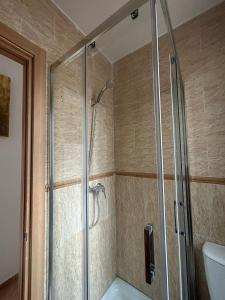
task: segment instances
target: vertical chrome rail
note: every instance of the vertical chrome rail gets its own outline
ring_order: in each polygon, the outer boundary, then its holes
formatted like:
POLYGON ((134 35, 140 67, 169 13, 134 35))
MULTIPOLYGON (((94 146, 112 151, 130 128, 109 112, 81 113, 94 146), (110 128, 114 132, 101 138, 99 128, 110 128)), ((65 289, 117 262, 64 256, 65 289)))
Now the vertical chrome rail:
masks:
MULTIPOLYGON (((177 52, 175 40, 173 29, 168 7, 167 2, 167 0, 160 0, 162 10, 165 22, 168 32, 171 43, 172 48, 172 52, 173 52, 171 56, 173 56, 177 58, 177 52)), ((179 60, 178 62, 177 60, 177 65, 180 73, 180 71, 179 60)))
POLYGON ((183 269, 186 270, 186 277, 183 276, 186 281, 186 288, 188 296, 184 297, 184 299, 196 300, 195 275, 194 252, 193 240, 192 219, 191 202, 189 180, 188 155, 187 137, 186 128, 185 102, 184 86, 182 81, 181 74, 178 69, 177 73, 178 81, 178 110, 179 114, 180 136, 181 164, 182 175, 182 179, 183 203, 184 203, 181 217, 183 221, 184 225, 185 235, 185 241, 183 244, 182 258, 184 262, 186 258, 186 267, 183 269))
POLYGON ((84 90, 83 121, 83 174, 83 178, 82 182, 83 190, 82 188, 83 194, 83 214, 82 219, 83 217, 84 239, 84 245, 83 243, 84 251, 84 255, 83 288, 83 299, 88 300, 89 298, 89 260, 89 216, 88 193, 88 180, 89 180, 88 176, 89 172, 88 167, 88 112, 87 89, 87 78, 86 74, 87 70, 87 47, 85 44, 84 51, 83 69, 84 71, 84 90))
POLYGON ((150 0, 150 9, 152 32, 152 56, 153 78, 154 104, 155 108, 155 116, 156 138, 156 145, 158 173, 158 185, 159 201, 160 209, 161 239, 162 273, 162 284, 163 300, 169 300, 169 293, 168 270, 168 258, 167 243, 166 220, 165 198, 164 191, 164 177, 163 154, 162 132, 161 109, 160 84, 159 63, 159 55, 158 34, 157 23, 156 4, 156 0, 150 0))
POLYGON ((53 238, 54 240, 53 233, 53 209, 54 211, 53 205, 54 189, 53 191, 54 179, 54 125, 54 115, 53 111, 54 101, 54 70, 50 69, 50 105, 49 128, 49 142, 48 146, 49 164, 49 185, 48 204, 48 208, 49 212, 48 217, 48 227, 49 225, 48 238, 48 281, 47 294, 48 300, 50 300, 54 299, 53 295, 52 294, 53 286, 52 288, 53 272, 53 238))
POLYGON ((180 134, 178 106, 178 93, 177 78, 176 59, 174 56, 170 57, 170 74, 171 92, 172 108, 173 130, 174 157, 175 171, 175 178, 176 196, 174 217, 176 221, 177 227, 177 232, 176 230, 177 236, 178 246, 179 270, 180 292, 180 300, 184 300, 183 293, 187 294, 186 286, 186 279, 184 283, 183 276, 187 275, 186 274, 186 264, 183 264, 183 260, 181 255, 182 251, 182 245, 185 244, 181 241, 182 237, 184 240, 184 235, 180 234, 184 231, 184 226, 183 221, 180 217, 180 208, 181 202, 183 206, 182 174, 181 168, 180 145, 180 134))
POLYGON ((172 27, 169 11, 167 3, 167 0, 160 0, 161 5, 169 36, 171 41, 172 51, 172 55, 175 59, 176 69, 176 78, 177 94, 177 98, 175 99, 178 112, 178 122, 177 126, 179 126, 179 139, 180 147, 179 152, 181 163, 181 171, 179 181, 179 186, 183 193, 182 198, 183 204, 183 211, 181 215, 180 220, 182 223, 185 234, 185 238, 182 238, 181 248, 181 252, 180 252, 182 264, 183 290, 183 295, 184 299, 195 299, 195 276, 194 253, 193 241, 192 222, 191 202, 190 195, 189 177, 188 162, 188 152, 186 128, 185 103, 184 86, 180 66, 179 57, 177 52, 174 34, 172 27))
MULTIPOLYGON (((84 51, 81 55, 83 55, 83 64, 84 76, 83 80, 84 84, 83 95, 83 122, 82 126, 83 130, 82 137, 82 154, 83 160, 82 189, 82 202, 83 200, 82 216, 84 237, 83 246, 83 300, 89 300, 89 257, 88 252, 89 231, 88 206, 88 162, 87 164, 88 156, 88 106, 86 92, 87 89, 86 84, 86 48, 83 48, 84 50, 81 49, 77 52, 84 51)), ((53 255, 54 249, 53 245, 54 239, 54 175, 54 86, 55 68, 51 68, 50 73, 50 105, 49 128, 49 152, 48 150, 50 164, 49 173, 49 231, 48 260, 48 283, 47 296, 48 300, 54 300, 55 296, 53 290, 53 255)))
POLYGON ((176 141, 179 145, 177 154, 180 158, 180 174, 178 186, 181 198, 180 199, 183 203, 182 212, 178 214, 180 216, 178 222, 180 221, 185 234, 181 239, 180 245, 181 247, 180 254, 183 283, 183 299, 189 299, 193 300, 196 299, 195 290, 195 274, 194 251, 193 241, 192 220, 189 179, 188 156, 188 151, 186 127, 185 102, 184 86, 180 66, 179 57, 177 53, 176 44, 168 7, 167 0, 159 0, 160 2, 172 47, 172 52, 171 56, 175 59, 176 71, 173 70, 176 75, 175 83, 177 91, 176 99, 173 100, 177 110, 177 122, 176 126, 178 126, 179 136, 175 137, 180 141, 176 141))

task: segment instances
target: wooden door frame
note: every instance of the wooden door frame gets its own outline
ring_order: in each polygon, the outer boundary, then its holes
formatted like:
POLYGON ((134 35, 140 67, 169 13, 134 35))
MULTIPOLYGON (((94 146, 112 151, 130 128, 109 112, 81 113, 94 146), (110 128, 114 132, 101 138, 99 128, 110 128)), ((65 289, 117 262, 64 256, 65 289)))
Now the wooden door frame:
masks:
POLYGON ((44 270, 45 234, 45 159, 46 113, 47 104, 46 103, 46 52, 22 36, 0 22, 0 53, 18 62, 24 66, 23 113, 23 135, 22 180, 22 192, 21 233, 21 256, 20 281, 21 300, 42 300, 44 297, 44 270))

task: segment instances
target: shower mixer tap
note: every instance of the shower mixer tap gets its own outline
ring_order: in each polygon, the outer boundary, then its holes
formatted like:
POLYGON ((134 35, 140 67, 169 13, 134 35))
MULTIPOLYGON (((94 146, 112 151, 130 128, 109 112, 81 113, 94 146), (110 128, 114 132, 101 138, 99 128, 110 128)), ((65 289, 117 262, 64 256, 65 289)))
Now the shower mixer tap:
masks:
POLYGON ((89 193, 92 193, 93 195, 93 216, 91 224, 89 226, 90 229, 97 225, 98 221, 99 223, 101 211, 99 199, 99 194, 102 193, 103 193, 106 200, 105 186, 100 183, 97 184, 92 187, 89 186, 89 193), (96 211, 96 205, 97 207, 97 214, 96 211))
POLYGON ((105 198, 106 198, 105 187, 105 186, 100 183, 98 183, 98 184, 92 187, 89 186, 89 193, 99 194, 101 192, 103 193, 105 198))

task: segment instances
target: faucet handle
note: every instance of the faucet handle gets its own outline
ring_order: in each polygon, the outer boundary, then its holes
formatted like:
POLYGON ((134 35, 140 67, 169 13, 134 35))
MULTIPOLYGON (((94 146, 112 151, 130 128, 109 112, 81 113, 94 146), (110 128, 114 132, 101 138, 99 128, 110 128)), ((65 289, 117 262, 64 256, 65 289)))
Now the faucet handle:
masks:
POLYGON ((99 187, 99 191, 100 191, 104 194, 105 200, 106 198, 105 186, 103 184, 99 183, 96 185, 99 187))

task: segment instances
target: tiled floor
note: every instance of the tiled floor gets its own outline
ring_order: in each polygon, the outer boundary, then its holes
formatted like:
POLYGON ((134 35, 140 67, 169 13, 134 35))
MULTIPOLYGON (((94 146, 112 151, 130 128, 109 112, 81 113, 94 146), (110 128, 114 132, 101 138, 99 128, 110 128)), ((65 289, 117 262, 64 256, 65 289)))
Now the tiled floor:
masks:
POLYGON ((19 294, 18 283, 18 279, 14 279, 6 286, 0 289, 0 300, 19 300, 19 294))

